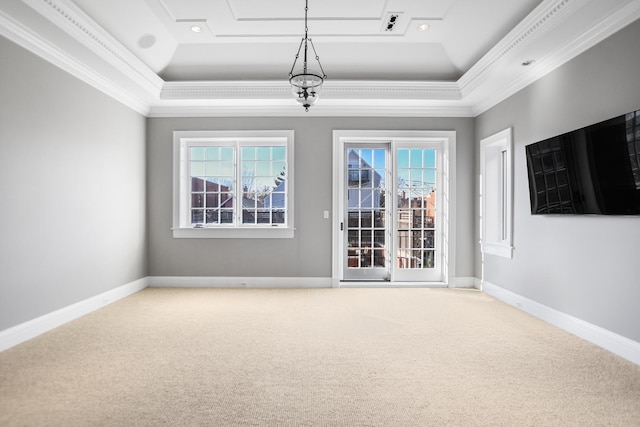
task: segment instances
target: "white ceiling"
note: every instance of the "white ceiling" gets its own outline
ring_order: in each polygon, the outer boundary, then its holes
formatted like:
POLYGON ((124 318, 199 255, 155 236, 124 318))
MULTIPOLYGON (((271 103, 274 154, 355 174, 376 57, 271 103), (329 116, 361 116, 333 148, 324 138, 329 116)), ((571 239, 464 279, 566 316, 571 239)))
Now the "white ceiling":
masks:
MULTIPOLYGON (((438 115, 475 116, 640 17, 640 0, 309 0, 309 32, 328 78, 320 100, 308 115, 388 115, 429 116, 438 115), (398 15, 392 31, 386 31, 390 15, 398 15), (530 58, 536 61, 527 68, 521 64, 530 58), (420 24, 428 24, 428 31, 417 31, 420 24)), ((142 113, 151 116, 184 115, 305 115, 289 94, 288 75, 304 31, 304 0, 1 0, 0 5, 0 33, 40 55, 142 113), (190 30, 195 24, 203 30, 197 33, 190 30)))
MULTIPOLYGON (((400 80, 456 80, 510 30, 539 4, 542 0, 348 0, 309 0, 309 34, 331 79, 400 80), (392 30, 386 31, 389 14, 399 15, 392 30), (429 24, 429 31, 417 31, 420 24, 429 24)), ((304 0, 112 0, 108 2, 92 0, 74 0, 86 13, 165 80, 277 80, 287 76, 304 31, 304 0), (196 24, 204 31, 195 34, 190 28, 196 24), (122 10, 132 10, 125 20, 122 16, 122 10), (154 38, 156 43, 149 47, 144 42, 154 38)))

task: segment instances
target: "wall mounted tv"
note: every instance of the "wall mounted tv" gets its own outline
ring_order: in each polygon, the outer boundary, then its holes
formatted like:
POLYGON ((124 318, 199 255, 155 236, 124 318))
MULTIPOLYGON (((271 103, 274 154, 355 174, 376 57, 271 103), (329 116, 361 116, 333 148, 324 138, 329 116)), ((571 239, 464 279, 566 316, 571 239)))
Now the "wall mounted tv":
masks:
POLYGON ((640 110, 639 110, 538 142, 525 146, 530 194, 531 214, 586 214, 609 215, 640 215, 640 110))

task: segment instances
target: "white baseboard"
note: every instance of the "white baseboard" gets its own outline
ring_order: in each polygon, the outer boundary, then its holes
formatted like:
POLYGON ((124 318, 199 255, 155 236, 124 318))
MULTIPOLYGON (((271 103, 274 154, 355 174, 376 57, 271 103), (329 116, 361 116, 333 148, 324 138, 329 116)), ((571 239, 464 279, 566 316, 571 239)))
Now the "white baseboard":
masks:
POLYGON ((220 277, 210 276, 206 277, 190 276, 148 276, 148 287, 175 287, 184 288, 188 287, 221 288, 332 288, 332 279, 329 277, 220 277))
POLYGON ((549 307, 493 284, 483 281, 482 291, 504 302, 522 310, 542 320, 581 338, 605 349, 640 366, 640 343, 627 338, 610 331, 549 307))
POLYGON ((143 278, 111 290, 63 308, 2 331, 0 331, 0 351, 3 351, 83 316, 121 299, 133 294, 147 287, 147 278, 143 278))
MULTIPOLYGON (((348 287, 444 287, 448 286, 443 283, 395 282, 366 282, 344 282, 328 277, 221 277, 209 276, 205 277, 189 276, 148 276, 148 287, 178 287, 243 288, 315 288, 348 287)), ((456 288, 479 288, 479 279, 472 277, 456 277, 451 280, 449 287, 456 288)))

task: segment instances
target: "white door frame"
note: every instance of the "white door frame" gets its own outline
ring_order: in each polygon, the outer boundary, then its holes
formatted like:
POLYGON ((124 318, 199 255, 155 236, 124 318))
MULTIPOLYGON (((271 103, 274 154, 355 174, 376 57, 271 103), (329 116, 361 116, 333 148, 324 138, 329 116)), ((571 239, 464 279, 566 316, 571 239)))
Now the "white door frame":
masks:
POLYGON ((357 286, 430 286, 437 287, 448 286, 455 271, 455 196, 455 175, 456 131, 401 131, 367 130, 333 130, 333 199, 332 232, 332 287, 346 286, 341 282, 343 278, 344 238, 344 225, 345 221, 343 205, 344 195, 344 169, 345 165, 344 144, 349 143, 367 142, 376 143, 400 140, 407 141, 441 142, 443 146, 443 212, 446 218, 442 225, 443 236, 442 263, 442 281, 436 282, 375 282, 367 283, 359 282, 357 286))

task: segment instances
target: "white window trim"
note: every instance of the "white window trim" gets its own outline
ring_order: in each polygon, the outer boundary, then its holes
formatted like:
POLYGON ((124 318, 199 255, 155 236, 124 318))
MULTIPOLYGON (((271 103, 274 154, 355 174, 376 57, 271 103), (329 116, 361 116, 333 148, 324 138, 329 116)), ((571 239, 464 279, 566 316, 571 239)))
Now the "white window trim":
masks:
POLYGON ((295 229, 294 224, 294 130, 289 130, 268 131, 173 131, 173 221, 172 232, 174 238, 293 238, 295 229), (269 226, 253 225, 228 227, 222 226, 201 228, 187 227, 185 212, 188 205, 188 191, 189 169, 185 152, 188 143, 199 139, 205 142, 214 140, 222 142, 227 141, 250 140, 258 145, 267 143, 274 140, 275 137, 279 140, 286 139, 287 155, 287 197, 286 210, 287 222, 286 226, 269 226))
POLYGON ((481 140, 480 154, 481 172, 479 181, 480 185, 480 235, 481 249, 484 254, 489 254, 511 259, 513 254, 513 153, 512 128, 509 128, 481 140), (500 182, 491 183, 487 177, 489 163, 499 166, 502 170, 498 171, 500 182), (493 202, 489 207, 488 191, 500 193, 492 198, 493 202), (496 226, 492 227, 487 225, 489 221, 496 226))

